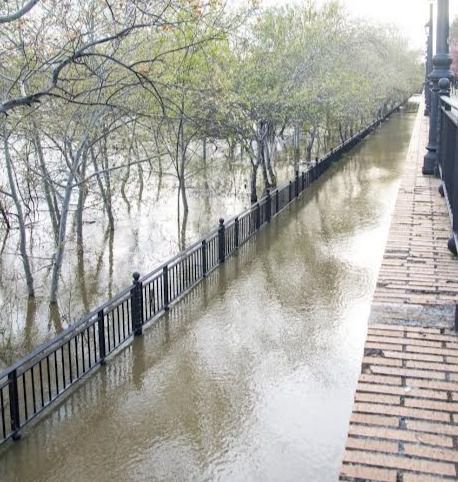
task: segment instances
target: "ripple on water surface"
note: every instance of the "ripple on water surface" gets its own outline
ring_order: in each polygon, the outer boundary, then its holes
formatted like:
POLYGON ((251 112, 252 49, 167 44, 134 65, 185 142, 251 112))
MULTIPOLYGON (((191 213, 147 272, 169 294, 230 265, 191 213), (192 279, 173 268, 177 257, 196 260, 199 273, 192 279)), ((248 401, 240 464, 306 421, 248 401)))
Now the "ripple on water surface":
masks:
POLYGON ((336 481, 351 411, 353 392, 359 371, 368 312, 389 223, 389 219, 413 121, 411 116, 397 116, 334 168, 293 207, 278 218, 211 277, 140 339, 111 361, 62 404, 61 408, 31 430, 22 442, 9 446, 1 455, 0 480, 30 481, 120 481, 220 480, 225 481, 336 481))

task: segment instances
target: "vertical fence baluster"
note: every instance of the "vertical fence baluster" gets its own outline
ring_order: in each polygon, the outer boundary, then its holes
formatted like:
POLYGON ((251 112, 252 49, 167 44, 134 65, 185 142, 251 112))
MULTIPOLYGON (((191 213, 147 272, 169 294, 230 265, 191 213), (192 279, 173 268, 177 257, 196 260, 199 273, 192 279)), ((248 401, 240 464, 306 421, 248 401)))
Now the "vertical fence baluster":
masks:
POLYGON ((19 432, 20 426, 19 398, 18 396, 17 371, 13 370, 8 374, 9 390, 10 417, 12 436, 13 440, 19 440, 21 436, 19 432))
POLYGON ((224 263, 225 259, 225 229, 224 220, 225 219, 221 218, 219 219, 218 238, 219 258, 219 262, 220 264, 224 263))
POLYGON ((163 283, 163 303, 164 311, 168 311, 169 309, 169 280, 168 271, 168 267, 166 264, 163 269, 163 273, 162 277, 163 283))
POLYGON ((235 249, 238 249, 239 245, 239 221, 238 217, 236 217, 234 223, 234 235, 235 239, 234 241, 235 247, 235 249))
POLYGON ((105 337, 105 330, 104 315, 104 311, 103 309, 98 312, 98 328, 99 350, 100 362, 103 366, 105 363, 106 352, 105 337))
POLYGON ((295 197, 297 198, 299 194, 299 173, 298 169, 295 173, 295 197))
POLYGON ((255 206, 255 226, 256 230, 259 230, 260 228, 261 223, 260 214, 260 206, 258 201, 255 206))
MULTIPOLYGON (((131 289, 131 302, 132 324, 132 328, 135 336, 142 335, 142 326, 143 322, 142 318, 143 314, 142 303, 142 283, 139 281, 140 275, 138 272, 133 272, 133 286, 131 289)), ((114 329, 114 323, 113 325, 113 331, 114 329)))
POLYGON ((207 242, 205 238, 202 242, 202 277, 205 278, 207 274, 207 242))
POLYGON ((267 189, 266 202, 266 222, 269 223, 270 223, 271 219, 271 196, 270 191, 271 190, 267 189))

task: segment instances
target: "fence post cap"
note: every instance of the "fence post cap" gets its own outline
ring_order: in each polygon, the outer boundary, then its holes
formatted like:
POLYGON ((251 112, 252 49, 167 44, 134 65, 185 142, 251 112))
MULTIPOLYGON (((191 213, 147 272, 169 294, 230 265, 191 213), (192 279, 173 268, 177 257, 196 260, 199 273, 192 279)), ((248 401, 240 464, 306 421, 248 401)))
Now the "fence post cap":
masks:
POLYGON ((450 82, 448 78, 441 78, 438 83, 438 85, 441 90, 448 90, 450 86, 450 82))
POLYGON ((222 226, 224 223, 224 218, 220 218, 219 220, 219 224, 222 226))
POLYGON ((133 272, 132 276, 135 284, 136 283, 137 283, 140 277, 140 273, 138 272, 133 272))

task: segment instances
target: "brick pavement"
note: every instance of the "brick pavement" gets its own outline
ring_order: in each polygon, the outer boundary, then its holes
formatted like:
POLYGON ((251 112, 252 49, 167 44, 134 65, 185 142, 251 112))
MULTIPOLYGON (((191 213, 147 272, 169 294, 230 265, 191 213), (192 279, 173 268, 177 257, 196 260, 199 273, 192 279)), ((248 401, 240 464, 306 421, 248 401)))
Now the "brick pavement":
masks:
POLYGON ((447 251, 447 240, 451 233, 450 222, 444 200, 438 193, 439 180, 421 175, 424 147, 427 142, 427 119, 422 116, 424 106, 420 105, 394 212, 390 231, 374 297, 362 364, 340 476, 341 481, 429 482, 458 480, 458 336, 451 330, 455 303, 458 299, 458 261, 447 251))
POLYGON ((407 322, 411 319, 429 324, 433 320, 442 326, 449 326, 454 315, 454 304, 458 298, 458 264, 455 258, 447 249, 447 241, 451 234, 450 221, 445 201, 438 192, 440 180, 432 176, 423 176, 421 170, 428 137, 428 119, 422 115, 422 105, 420 105, 410 144, 404 173, 401 182, 384 255, 374 296, 370 322, 380 323, 407 322))

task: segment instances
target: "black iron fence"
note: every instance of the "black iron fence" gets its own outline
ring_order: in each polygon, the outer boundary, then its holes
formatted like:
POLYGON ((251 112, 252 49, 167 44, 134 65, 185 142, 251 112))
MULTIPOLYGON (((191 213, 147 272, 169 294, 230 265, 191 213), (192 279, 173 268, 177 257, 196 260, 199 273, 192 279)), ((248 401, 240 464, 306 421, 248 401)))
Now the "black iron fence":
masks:
MULTIPOLYGON (((275 216, 294 200, 329 168, 332 163, 353 147, 384 120, 378 119, 331 151, 305 172, 297 172, 294 179, 264 196, 261 200, 239 215, 227 221, 220 219, 219 226, 205 237, 143 277, 134 272, 132 285, 45 344, 0 374, 0 444, 11 438, 20 439, 20 430, 55 402, 73 386, 97 367, 105 363, 106 358, 116 350, 123 346, 135 335, 141 335, 144 325, 156 319, 214 270, 275 216)), ((398 109, 398 106, 387 114, 385 118, 398 109)))
POLYGON ((444 95, 440 97, 440 107, 438 135, 438 164, 439 174, 442 180, 440 191, 445 197, 451 221, 452 229, 452 235, 448 242, 449 249, 456 255, 457 254, 458 218, 458 151, 457 147, 458 135, 458 103, 444 95))

